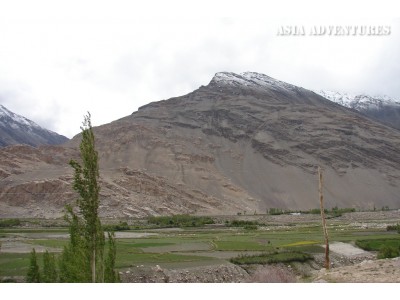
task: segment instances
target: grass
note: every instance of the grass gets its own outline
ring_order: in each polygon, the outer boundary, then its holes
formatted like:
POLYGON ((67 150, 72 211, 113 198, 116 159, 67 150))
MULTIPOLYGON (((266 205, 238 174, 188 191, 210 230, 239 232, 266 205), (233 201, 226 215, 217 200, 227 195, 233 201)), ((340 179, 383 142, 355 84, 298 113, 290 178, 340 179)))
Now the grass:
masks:
MULTIPOLYGON (((28 270, 30 259, 30 253, 0 253, 0 276, 25 276, 28 270)), ((37 252, 37 257, 39 262, 41 262, 43 254, 37 252)))
POLYGON ((164 242, 144 242, 140 243, 134 243, 129 245, 132 247, 141 248, 156 247, 172 245, 174 245, 174 243, 164 242))
POLYGON ((265 253, 258 255, 242 255, 235 258, 229 259, 232 263, 240 265, 256 264, 260 264, 264 265, 267 264, 280 263, 303 262, 313 259, 310 254, 301 252, 293 251, 285 251, 283 252, 279 252, 265 253))
POLYGON ((380 259, 392 258, 399 257, 400 255, 400 247, 386 246, 382 246, 384 247, 381 247, 378 253, 377 258, 380 259))
POLYGON ((160 227, 167 227, 165 228, 174 227, 201 227, 207 224, 214 224, 213 218, 201 216, 181 215, 174 215, 172 216, 168 216, 148 217, 148 223, 156 225, 160 227))
POLYGON ((389 247, 400 248, 400 238, 394 239, 395 238, 390 239, 386 238, 387 239, 378 239, 358 240, 356 241, 356 245, 361 248, 367 251, 378 251, 383 247, 389 247))
POLYGON ((251 251, 266 250, 267 246, 261 244, 254 241, 238 241, 233 240, 229 241, 213 241, 216 246, 216 250, 221 251, 251 251))
POLYGON ((10 233, 19 234, 26 234, 43 233, 47 233, 45 234, 52 233, 68 233, 68 229, 66 228, 1 228, 0 230, 0 234, 12 234, 10 233))
POLYGON ((0 219, 0 228, 4 228, 20 226, 21 225, 21 221, 18 219, 0 219))
POLYGON ((288 248, 294 251, 297 251, 304 252, 312 254, 323 253, 325 252, 325 248, 319 245, 304 245, 300 246, 295 246, 288 248))
POLYGON ((228 220, 225 224, 227 225, 225 226, 238 227, 254 226, 258 226, 260 224, 256 221, 240 220, 234 220, 230 222, 228 220))
POLYGON ((291 243, 289 244, 281 246, 283 247, 290 247, 297 246, 312 245, 320 243, 319 241, 300 241, 298 242, 291 243))
MULTIPOLYGON (((206 265, 224 261, 224 259, 202 256, 202 252, 216 251, 220 252, 243 251, 256 251, 263 252, 265 256, 247 256, 241 260, 264 263, 278 262, 287 262, 308 259, 310 254, 323 253, 323 233, 319 222, 312 222, 305 224, 263 224, 256 230, 245 230, 245 226, 261 225, 255 221, 229 222, 224 227, 213 228, 208 226, 195 227, 187 227, 183 230, 155 230, 147 229, 141 231, 158 233, 157 235, 138 238, 120 238, 116 239, 117 247, 117 268, 123 268, 138 265, 153 265, 157 264, 194 266, 199 264, 206 265), (210 246, 207 250, 203 247, 195 248, 205 244, 210 246), (198 252, 194 256, 193 251, 198 252), (236 224, 233 227, 230 223, 236 224)), ((396 232, 383 229, 375 229, 353 228, 337 220, 328 221, 328 230, 331 242, 337 241, 346 242, 361 242, 377 252, 382 244, 395 247, 400 247, 400 236, 396 232)), ((0 228, 0 236, 9 238, 23 236, 26 243, 54 248, 61 248, 69 241, 65 239, 59 239, 51 237, 54 233, 68 233, 67 228, 0 228)), ((29 263, 29 253, 0 253, 0 276, 25 276, 29 263)), ((174 216, 179 220, 188 220, 193 223, 194 218, 178 217, 174 216)), ((158 228, 163 226, 159 223, 150 225, 158 228)), ((179 221, 177 226, 183 226, 184 222, 179 221)), ((40 264, 42 254, 38 253, 40 264)), ((164 220, 169 223, 171 216, 164 220)))
POLYGON ((44 247, 59 248, 63 248, 68 242, 68 240, 54 239, 34 239, 28 241, 30 244, 44 246, 44 247))

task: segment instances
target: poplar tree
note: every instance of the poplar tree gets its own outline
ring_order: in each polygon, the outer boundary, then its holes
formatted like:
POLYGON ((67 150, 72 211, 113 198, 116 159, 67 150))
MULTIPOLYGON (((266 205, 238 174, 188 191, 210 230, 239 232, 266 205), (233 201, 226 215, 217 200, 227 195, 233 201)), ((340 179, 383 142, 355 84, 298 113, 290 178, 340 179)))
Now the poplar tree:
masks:
POLYGON ((57 274, 56 266, 56 262, 53 252, 51 255, 46 249, 46 251, 43 256, 43 272, 41 281, 45 283, 53 283, 57 282, 58 275, 57 274))
POLYGON ((114 236, 109 234, 111 256, 107 262, 107 275, 105 272, 104 248, 105 244, 104 232, 98 215, 100 187, 98 183, 99 176, 98 153, 95 148, 95 139, 91 125, 90 112, 84 118, 83 126, 81 127, 82 133, 82 140, 80 144, 80 151, 81 163, 72 159, 69 163, 74 170, 74 178, 73 189, 79 194, 76 210, 71 206, 66 206, 66 214, 65 218, 69 224, 70 239, 70 243, 64 247, 60 262, 60 282, 104 282, 106 278, 115 282, 119 279, 115 276, 114 266, 116 253, 114 236))
POLYGON ((108 232, 108 245, 109 243, 108 255, 106 259, 105 260, 105 275, 104 282, 108 283, 119 282, 120 282, 120 278, 118 272, 114 271, 115 268, 116 252, 115 237, 113 232, 108 232))
POLYGON ((26 279, 28 283, 39 283, 40 281, 40 276, 39 267, 37 261, 36 252, 34 248, 33 248, 31 252, 30 259, 30 265, 28 270, 26 279))

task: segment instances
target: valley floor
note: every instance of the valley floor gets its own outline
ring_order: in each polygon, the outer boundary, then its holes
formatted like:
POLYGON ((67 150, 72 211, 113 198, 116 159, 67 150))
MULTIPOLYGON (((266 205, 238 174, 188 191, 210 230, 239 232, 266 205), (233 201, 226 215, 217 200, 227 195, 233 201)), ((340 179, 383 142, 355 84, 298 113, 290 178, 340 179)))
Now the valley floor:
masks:
MULTIPOLYGON (((400 236, 396 231, 386 231, 386 226, 398 224, 400 217, 400 211, 347 213, 327 220, 330 243, 331 270, 324 270, 324 240, 319 218, 314 215, 282 215, 278 216, 262 215, 213 217, 217 224, 195 228, 137 228, 137 225, 130 224, 133 229, 116 233, 117 241, 117 258, 116 265, 123 282, 314 282, 400 282, 400 259, 377 259, 377 251, 363 251, 355 245, 357 241, 379 241, 385 239, 399 243, 400 236), (314 259, 304 262, 279 263, 263 265, 235 265, 229 259, 241 256, 259 255, 271 251, 292 251, 310 254, 314 259), (258 228, 251 230, 240 227, 226 226, 227 222, 237 220, 258 222, 258 228)), ((68 241, 68 233, 65 227, 48 227, 51 220, 35 220, 30 226, 0 229, 0 278, 4 281, 23 282, 29 265, 29 253, 32 248, 36 249, 41 264, 42 254, 46 249, 50 252, 59 253, 68 241)))

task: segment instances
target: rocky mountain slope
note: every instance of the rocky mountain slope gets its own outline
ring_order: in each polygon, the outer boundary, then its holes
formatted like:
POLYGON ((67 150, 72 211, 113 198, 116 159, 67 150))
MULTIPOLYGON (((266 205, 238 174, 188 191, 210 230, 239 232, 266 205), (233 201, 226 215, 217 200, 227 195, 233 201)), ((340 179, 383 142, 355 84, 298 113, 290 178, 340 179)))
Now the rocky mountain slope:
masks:
POLYGON ((35 146, 46 144, 52 145, 61 144, 67 141, 68 138, 41 127, 32 121, 24 117, 10 111, 2 105, 0 105, 0 147, 17 144, 23 144, 35 146))
POLYGON ((346 107, 354 109, 372 118, 382 122, 386 124, 395 128, 400 129, 400 101, 399 101, 387 96, 371 96, 362 94, 360 95, 353 95, 345 93, 334 92, 330 91, 314 91, 318 94, 330 100, 346 107))
MULTIPOLYGON (((326 206, 367 208, 387 206, 394 208, 400 207, 399 193, 400 165, 400 132, 368 118, 357 112, 334 103, 308 90, 279 81, 265 75, 249 72, 241 74, 222 72, 215 75, 209 84, 183 96, 148 104, 131 115, 94 129, 100 159, 102 216, 115 217, 185 213, 198 214, 228 214, 264 212, 269 208, 306 209, 319 207, 318 196, 317 165, 323 166, 326 206)), ((60 216, 63 205, 76 197, 71 188, 72 170, 67 164, 70 158, 78 156, 79 135, 61 147, 57 146, 33 148, 26 146, 6 147, 0 151, 0 216, 60 216)))

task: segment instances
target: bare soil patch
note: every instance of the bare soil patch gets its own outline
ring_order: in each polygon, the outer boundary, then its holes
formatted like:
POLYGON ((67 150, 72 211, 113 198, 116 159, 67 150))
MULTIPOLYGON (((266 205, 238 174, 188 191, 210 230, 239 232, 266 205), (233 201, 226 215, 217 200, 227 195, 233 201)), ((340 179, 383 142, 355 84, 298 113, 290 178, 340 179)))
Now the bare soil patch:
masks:
POLYGON ((44 252, 47 250, 50 252, 60 252, 63 250, 60 248, 45 247, 43 246, 30 244, 19 241, 6 241, 1 243, 0 253, 30 253, 34 247, 36 252, 44 252))
POLYGON ((354 265, 340 267, 329 270, 323 269, 315 272, 315 277, 313 282, 331 282, 354 283, 400 283, 400 258, 392 258, 394 259, 372 260, 366 260, 354 265))
POLYGON ((371 258, 375 256, 375 255, 370 252, 364 250, 354 246, 348 243, 338 242, 336 242, 329 245, 330 252, 331 251, 335 253, 349 258, 360 257, 371 258))
POLYGON ((232 264, 222 264, 218 265, 213 265, 187 268, 177 269, 164 269, 157 265, 154 267, 139 266, 135 268, 131 268, 120 272, 120 276, 123 283, 163 283, 167 282, 174 283, 216 283, 233 282, 237 283, 242 282, 248 282, 249 278, 249 274, 244 269, 232 264))

